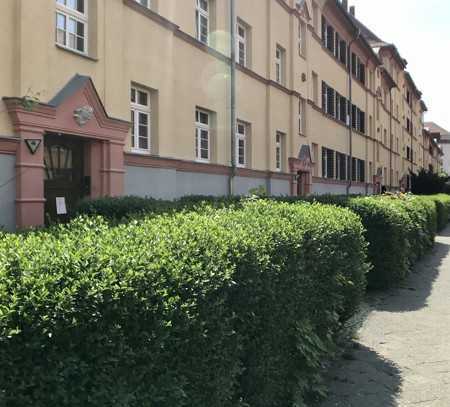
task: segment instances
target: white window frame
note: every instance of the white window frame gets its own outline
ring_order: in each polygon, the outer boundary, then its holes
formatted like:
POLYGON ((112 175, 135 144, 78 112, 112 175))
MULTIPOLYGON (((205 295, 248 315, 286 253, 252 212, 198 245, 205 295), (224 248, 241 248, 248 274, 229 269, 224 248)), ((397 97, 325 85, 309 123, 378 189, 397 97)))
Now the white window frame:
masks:
POLYGON ((236 166, 243 168, 247 166, 247 136, 248 128, 247 124, 243 122, 238 120, 236 124, 236 142, 235 146, 236 152, 236 166), (241 156, 239 150, 239 143, 242 142, 244 151, 243 156, 243 161, 240 161, 241 156))
MULTIPOLYGON (((88 16, 89 0, 84 0, 84 12, 82 13, 68 6, 67 4, 69 0, 56 0, 55 29, 55 41, 57 45, 65 48, 77 53, 84 55, 88 55, 88 16), (69 32, 68 28, 68 24, 70 20, 74 21, 75 23, 79 23, 83 24, 84 30, 84 34, 83 51, 78 50, 76 47, 70 47, 70 35, 74 33, 69 32), (58 15, 64 16, 65 20, 65 30, 64 28, 65 39, 64 43, 58 42, 58 15)), ((79 37, 75 34, 76 38, 79 37)))
POLYGON ((284 50, 281 46, 277 45, 276 48, 276 56, 275 60, 276 68, 276 82, 280 84, 283 84, 284 77, 283 76, 283 54, 284 50))
POLYGON ((211 6, 209 0, 196 0, 196 28, 197 40, 207 45, 209 45, 209 41, 210 21, 209 11, 211 6), (201 20, 203 16, 206 20, 207 24, 207 35, 206 42, 201 40, 201 20), (201 2, 204 1, 207 3, 207 10, 206 10, 201 7, 201 2))
POLYGON ((239 22, 236 25, 236 62, 240 64, 245 67, 247 66, 247 46, 248 30, 246 26, 239 22), (242 44, 244 51, 244 56, 243 61, 241 61, 240 56, 240 45, 242 44), (244 32, 244 36, 241 36, 239 32, 240 28, 244 32))
POLYGON ((278 131, 276 132, 275 147, 275 168, 277 172, 282 172, 283 168, 283 149, 284 133, 278 131))
POLYGON ((201 162, 205 162, 209 163, 211 160, 211 116, 210 112, 204 110, 196 107, 195 116, 195 153, 196 161, 201 162), (208 156, 207 158, 203 158, 201 154, 201 140, 202 132, 207 132, 208 142, 208 146, 207 150, 208 156), (206 114, 208 118, 208 123, 202 123, 199 119, 201 114, 206 114))
POLYGON ((132 144, 131 149, 133 152, 147 154, 151 152, 151 100, 149 91, 141 87, 135 86, 131 86, 130 93, 130 100, 131 114, 133 115, 134 121, 133 119, 134 124, 132 127, 132 144), (139 118, 141 114, 147 116, 147 148, 141 148, 140 146, 139 125, 140 127, 139 118), (139 103, 139 97, 138 99, 139 92, 147 94, 147 105, 143 105, 139 103), (132 95, 134 91, 135 95, 135 101, 132 100, 132 95))

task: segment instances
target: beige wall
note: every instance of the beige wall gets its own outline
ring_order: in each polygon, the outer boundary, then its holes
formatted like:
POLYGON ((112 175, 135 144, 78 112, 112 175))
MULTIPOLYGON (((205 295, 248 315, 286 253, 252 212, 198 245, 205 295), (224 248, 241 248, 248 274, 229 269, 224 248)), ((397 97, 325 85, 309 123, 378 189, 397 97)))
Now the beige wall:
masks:
MULTIPOLYGON (((212 111, 214 118, 213 163, 229 165, 231 160, 229 66, 226 57, 230 55, 228 1, 214 0, 212 4, 210 45, 222 55, 216 55, 195 40, 195 0, 152 0, 155 11, 179 27, 178 31, 170 24, 139 12, 118 0, 91 0, 89 11, 89 57, 84 57, 55 46, 55 0, 1 0, 0 5, 0 53, 4 56, 0 78, 0 96, 23 96, 37 93, 43 102, 48 102, 76 73, 91 76, 109 115, 129 121, 129 90, 132 83, 145 87, 152 93, 152 137, 153 153, 161 156, 193 161, 195 157, 194 114, 196 106, 212 111)), ((237 118, 249 124, 248 161, 253 170, 275 171, 275 135, 278 130, 286 134, 283 172, 288 172, 288 158, 297 156, 302 144, 316 144, 319 150, 316 174, 321 175, 321 148, 325 147, 349 154, 348 128, 323 114, 321 103, 321 85, 324 80, 342 95, 348 97, 348 76, 346 70, 323 46, 320 38, 322 12, 347 42, 352 39, 352 29, 326 1, 317 1, 319 30, 313 33, 313 20, 301 19, 307 26, 304 56, 298 54, 299 14, 291 11, 295 0, 288 0, 285 8, 276 0, 236 0, 238 19, 248 25, 250 37, 248 56, 250 71, 237 70, 237 118), (285 50, 285 78, 281 86, 275 86, 275 51, 278 44, 285 50), (299 136, 298 121, 298 95, 306 100, 305 133, 299 136), (318 75, 318 105, 313 107, 313 71, 318 75)), ((389 106, 381 105, 379 119, 377 115, 377 89, 389 91, 379 72, 377 61, 360 42, 355 42, 353 50, 367 64, 366 87, 353 81, 353 103, 366 112, 366 136, 353 131, 353 156, 366 161, 366 181, 370 183, 378 167, 390 169, 390 125, 389 106), (373 71, 374 85, 370 90, 369 73, 373 71), (387 129, 387 144, 384 143, 384 129, 387 129), (373 171, 369 175, 369 161, 373 171)), ((393 90, 393 144, 392 163, 394 178, 397 171, 402 175, 408 168, 405 147, 411 140, 404 127, 410 110, 404 100, 406 83, 400 67, 385 55, 382 61, 397 82, 398 89, 393 90), (400 144, 396 150, 397 136, 400 144)), ((416 135, 413 139, 414 150, 423 152, 421 113, 417 97, 414 103, 413 121, 416 135)), ((13 129, 2 102, 0 102, 0 135, 13 136, 13 129)), ((313 17, 313 1, 307 0, 308 13, 313 17)), ((398 186, 397 178, 383 183, 398 186)), ((416 153, 419 160, 414 166, 424 165, 416 153)))

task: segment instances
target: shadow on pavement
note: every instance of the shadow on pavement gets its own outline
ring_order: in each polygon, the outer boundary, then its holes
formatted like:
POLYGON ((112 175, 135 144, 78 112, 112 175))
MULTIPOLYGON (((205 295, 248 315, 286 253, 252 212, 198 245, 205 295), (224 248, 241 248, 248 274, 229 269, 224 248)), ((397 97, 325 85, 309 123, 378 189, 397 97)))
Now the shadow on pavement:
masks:
POLYGON ((353 348, 344 354, 344 357, 334 363, 327 375, 330 389, 328 398, 323 402, 316 406, 323 407, 397 407, 397 397, 402 383, 401 372, 394 363, 384 358, 376 352, 356 342, 355 341, 353 348))
MULTIPOLYGON (((399 287, 385 291, 372 292, 368 296, 367 300, 370 307, 374 310, 392 312, 408 312, 418 310, 426 306, 429 295, 430 296, 434 283, 442 269, 443 262, 450 252, 450 244, 443 243, 441 238, 441 241, 437 241, 431 253, 427 254, 414 268, 406 280, 401 283, 399 287)), ((442 237, 450 236, 450 229, 447 229, 444 234, 439 235, 442 237)))

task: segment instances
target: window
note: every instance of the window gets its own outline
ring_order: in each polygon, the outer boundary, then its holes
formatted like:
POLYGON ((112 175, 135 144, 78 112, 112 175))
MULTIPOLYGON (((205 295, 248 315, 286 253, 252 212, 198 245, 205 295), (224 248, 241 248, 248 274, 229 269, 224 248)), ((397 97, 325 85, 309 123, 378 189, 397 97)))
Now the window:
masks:
POLYGON ((195 123, 196 127, 195 134, 195 144, 196 160, 199 161, 210 162, 210 114, 207 112, 196 108, 195 117, 195 123))
POLYGON ((196 0, 196 23, 197 39, 201 42, 208 45, 209 41, 209 0, 196 0))
POLYGON ((325 178, 329 178, 333 179, 334 177, 334 151, 330 149, 323 147, 322 148, 322 177, 325 178))
POLYGON ((246 147, 247 141, 247 127, 245 123, 238 121, 236 127, 236 165, 239 167, 245 167, 247 164, 246 154, 247 146, 246 147))
POLYGON ((276 170, 280 172, 283 170, 283 166, 284 146, 284 134, 277 131, 276 136, 276 170))
POLYGON ((276 82, 280 84, 284 84, 284 49, 277 45, 276 50, 276 82))
POLYGON ((304 57, 306 53, 306 26, 304 22, 299 19, 298 43, 298 49, 299 55, 304 57))
POLYGON ((299 133, 300 135, 304 135, 305 133, 305 103, 304 99, 300 98, 299 101, 299 114, 298 118, 299 124, 298 122, 299 128, 299 133))
POLYGON ((344 181, 347 179, 346 169, 347 165, 347 156, 344 154, 336 152, 336 179, 344 181))
POLYGON ((347 66, 347 42, 344 40, 340 40, 340 59, 339 57, 340 62, 346 66, 347 66))
POLYGON ((130 97, 131 101, 131 111, 132 135, 131 146, 134 151, 143 152, 150 152, 150 120, 151 114, 150 97, 149 92, 143 89, 135 87, 131 87, 131 93, 130 97))
POLYGON ((357 161, 358 163, 358 181, 364 183, 365 181, 365 161, 363 160, 358 159, 357 161))
POLYGON ((313 170, 313 174, 316 178, 318 175, 318 168, 319 150, 318 146, 316 143, 312 143, 312 156, 314 165, 313 170))
POLYGON ((57 0, 56 17, 56 43, 62 46, 81 53, 86 54, 88 50, 87 43, 88 24, 87 7, 87 0, 57 0))
POLYGON ((243 24, 239 23, 237 25, 237 38, 236 47, 237 45, 236 54, 236 62, 243 66, 247 66, 247 39, 248 35, 247 33, 247 29, 243 24))
POLYGON ((313 90, 313 101, 316 106, 318 106, 319 102, 319 87, 318 89, 319 84, 318 77, 317 73, 313 72, 312 74, 313 90))
POLYGON ((352 53, 351 58, 351 68, 352 74, 356 77, 358 81, 365 85, 366 81, 365 76, 366 78, 366 69, 365 64, 363 64, 358 56, 354 53, 352 53))

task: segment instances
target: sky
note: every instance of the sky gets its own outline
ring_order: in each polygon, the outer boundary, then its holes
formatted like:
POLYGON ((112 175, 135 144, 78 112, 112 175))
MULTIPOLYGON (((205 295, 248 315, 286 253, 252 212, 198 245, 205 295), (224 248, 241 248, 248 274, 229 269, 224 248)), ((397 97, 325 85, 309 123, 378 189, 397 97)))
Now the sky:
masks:
POLYGON ((349 5, 356 6, 356 17, 384 41, 395 44, 403 58, 408 61, 407 69, 411 74, 416 85, 423 93, 423 99, 427 105, 429 111, 425 117, 425 121, 433 121, 450 131, 450 0, 349 0, 349 5))

